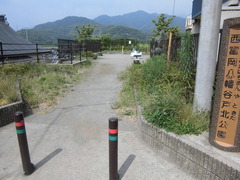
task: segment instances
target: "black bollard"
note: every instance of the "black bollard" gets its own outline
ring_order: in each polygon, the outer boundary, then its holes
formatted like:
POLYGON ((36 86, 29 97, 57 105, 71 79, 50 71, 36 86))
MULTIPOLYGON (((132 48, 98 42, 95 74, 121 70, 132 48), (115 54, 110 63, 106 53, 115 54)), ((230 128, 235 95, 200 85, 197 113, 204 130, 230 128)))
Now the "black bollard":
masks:
POLYGON ((18 139, 20 152, 22 161, 23 169, 25 173, 23 174, 28 175, 32 174, 35 168, 33 164, 31 162, 30 158, 28 145, 26 133, 24 120, 23 115, 23 113, 19 111, 20 112, 16 112, 14 117, 16 128, 17 135, 18 139))
POLYGON ((119 179, 118 170, 118 119, 113 117, 109 119, 109 180, 117 180, 119 179))

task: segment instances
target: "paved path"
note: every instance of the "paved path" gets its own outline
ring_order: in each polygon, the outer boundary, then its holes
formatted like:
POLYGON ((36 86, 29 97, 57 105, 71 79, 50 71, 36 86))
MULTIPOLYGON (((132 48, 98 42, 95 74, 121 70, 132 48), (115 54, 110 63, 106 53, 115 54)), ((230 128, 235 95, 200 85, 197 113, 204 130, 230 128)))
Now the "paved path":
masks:
MULTIPOLYGON (((76 179, 81 180, 108 180, 108 118, 117 115, 110 107, 116 100, 117 94, 121 88, 121 84, 117 78, 117 75, 133 62, 129 55, 105 55, 99 58, 97 63, 85 79, 63 98, 62 102, 55 107, 51 112, 42 115, 35 114, 25 118, 28 140, 32 163, 36 165, 36 170, 31 176, 24 176, 23 173, 14 124, 0 128, 1 145, 0 148, 0 180, 11 179, 28 179, 41 180, 45 179, 56 180, 76 179)), ((122 179, 131 180, 160 180, 168 179, 176 180, 193 179, 165 159, 165 158, 158 155, 142 142, 139 136, 137 122, 132 122, 124 119, 119 122, 119 172, 122 179)))

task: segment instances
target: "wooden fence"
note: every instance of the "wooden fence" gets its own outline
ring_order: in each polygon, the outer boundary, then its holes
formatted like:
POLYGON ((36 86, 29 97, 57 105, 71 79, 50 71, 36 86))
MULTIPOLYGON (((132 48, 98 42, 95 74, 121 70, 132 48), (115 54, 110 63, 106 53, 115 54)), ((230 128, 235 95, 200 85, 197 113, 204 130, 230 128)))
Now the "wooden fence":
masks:
POLYGON ((82 52, 80 51, 90 51, 96 53, 101 51, 101 41, 88 41, 84 43, 80 43, 74 40, 58 39, 58 47, 59 55, 60 57, 64 57, 65 55, 74 54, 78 54, 82 52))

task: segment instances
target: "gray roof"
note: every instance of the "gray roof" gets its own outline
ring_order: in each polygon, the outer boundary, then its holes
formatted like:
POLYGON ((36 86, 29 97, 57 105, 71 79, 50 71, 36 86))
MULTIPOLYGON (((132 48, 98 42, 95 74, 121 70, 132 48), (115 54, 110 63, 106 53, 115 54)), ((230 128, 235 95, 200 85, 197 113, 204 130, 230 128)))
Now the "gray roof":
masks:
MULTIPOLYGON (((0 19, 0 42, 2 43, 3 55, 17 55, 32 54, 36 54, 36 45, 31 43, 18 34, 2 19, 0 19)), ((39 53, 47 52, 50 50, 39 47, 39 53)), ((1 56, 1 51, 0 53, 1 56)), ((0 49, 1 50, 1 46, 0 49)))

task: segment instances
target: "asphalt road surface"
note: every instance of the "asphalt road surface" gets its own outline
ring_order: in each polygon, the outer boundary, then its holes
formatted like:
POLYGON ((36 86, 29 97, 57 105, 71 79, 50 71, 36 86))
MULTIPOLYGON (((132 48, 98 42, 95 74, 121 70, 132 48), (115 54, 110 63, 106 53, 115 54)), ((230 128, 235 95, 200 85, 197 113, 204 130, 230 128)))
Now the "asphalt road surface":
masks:
MULTIPOLYGON (((35 114, 25 118, 28 141, 31 158, 32 163, 36 165, 36 171, 32 174, 28 176, 23 175, 21 160, 14 123, 0 128, 1 147, 0 145, 0 180, 10 179, 15 180, 21 179, 48 180, 109 180, 108 147, 108 118, 116 116, 116 113, 111 107, 114 103, 121 88, 121 82, 117 79, 118 74, 125 70, 133 61, 129 55, 114 55, 104 55, 98 59, 96 65, 92 67, 90 71, 82 81, 69 92, 65 96, 59 104, 47 114, 35 114)), ((163 180, 167 179, 171 180, 187 180, 193 178, 186 174, 160 154, 156 154, 152 149, 141 140, 138 129, 137 121, 131 121, 123 119, 119 122, 118 163, 120 178, 128 180, 163 180)), ((143 60, 149 57, 143 56, 143 60)))

